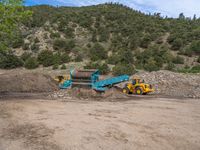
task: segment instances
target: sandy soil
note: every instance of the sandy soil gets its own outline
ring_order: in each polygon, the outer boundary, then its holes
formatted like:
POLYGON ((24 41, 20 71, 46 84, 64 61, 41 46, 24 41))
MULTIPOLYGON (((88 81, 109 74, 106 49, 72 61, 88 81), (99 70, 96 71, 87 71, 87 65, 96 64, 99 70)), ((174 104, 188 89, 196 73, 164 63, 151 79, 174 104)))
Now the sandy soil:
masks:
POLYGON ((157 150, 200 150, 200 100, 183 100, 158 98, 148 100, 143 99, 126 101, 114 102, 82 101, 68 101, 28 100, 0 100, 0 150, 101 150, 157 150))

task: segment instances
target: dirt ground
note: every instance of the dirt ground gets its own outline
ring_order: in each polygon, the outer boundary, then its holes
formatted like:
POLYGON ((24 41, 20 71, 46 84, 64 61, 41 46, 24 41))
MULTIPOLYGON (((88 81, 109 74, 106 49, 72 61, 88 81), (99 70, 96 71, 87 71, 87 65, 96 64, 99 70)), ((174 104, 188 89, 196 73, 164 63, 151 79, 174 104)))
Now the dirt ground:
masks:
POLYGON ((83 101, 39 100, 0 100, 0 150, 103 150, 156 150, 200 150, 200 101, 189 99, 185 100, 158 98, 152 99, 135 99, 126 101, 110 102, 88 101, 83 101))

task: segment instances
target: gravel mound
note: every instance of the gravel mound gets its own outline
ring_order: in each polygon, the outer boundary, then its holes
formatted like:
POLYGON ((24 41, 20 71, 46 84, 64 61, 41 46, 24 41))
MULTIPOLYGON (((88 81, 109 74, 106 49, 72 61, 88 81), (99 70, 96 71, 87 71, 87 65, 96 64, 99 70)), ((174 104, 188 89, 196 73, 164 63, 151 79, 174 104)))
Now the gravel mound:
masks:
POLYGON ((94 91, 95 90, 90 89, 76 88, 64 90, 61 90, 51 93, 49 96, 50 99, 54 99, 71 100, 77 100, 75 99, 84 100, 89 100, 110 101, 120 99, 126 99, 127 97, 123 92, 122 94, 121 89, 116 88, 118 87, 114 87, 112 88, 111 88, 102 93, 94 91))
POLYGON ((40 93, 43 92, 52 92, 58 90, 58 86, 56 82, 49 76, 47 75, 36 73, 14 73, 10 74, 4 74, 0 75, 0 93, 4 93, 8 92, 12 93, 13 92, 31 92, 29 93, 36 92, 40 93))
POLYGON ((176 73, 168 71, 159 71, 155 72, 150 72, 152 73, 146 72, 141 72, 137 74, 135 74, 145 80, 145 82, 149 83, 153 85, 155 89, 155 94, 165 95, 167 96, 193 98, 200 98, 200 74, 188 74, 176 73))

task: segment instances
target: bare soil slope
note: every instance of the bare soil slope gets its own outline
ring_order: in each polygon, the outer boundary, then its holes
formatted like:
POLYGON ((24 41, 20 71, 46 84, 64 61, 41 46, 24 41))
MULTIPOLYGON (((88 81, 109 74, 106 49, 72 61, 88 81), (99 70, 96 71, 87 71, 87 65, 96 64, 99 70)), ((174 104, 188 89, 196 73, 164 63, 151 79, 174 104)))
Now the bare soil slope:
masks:
POLYGON ((50 76, 42 74, 36 73, 25 73, 15 72, 13 73, 9 73, 1 74, 0 77, 0 93, 9 92, 47 92, 51 92, 59 89, 57 84, 50 76))

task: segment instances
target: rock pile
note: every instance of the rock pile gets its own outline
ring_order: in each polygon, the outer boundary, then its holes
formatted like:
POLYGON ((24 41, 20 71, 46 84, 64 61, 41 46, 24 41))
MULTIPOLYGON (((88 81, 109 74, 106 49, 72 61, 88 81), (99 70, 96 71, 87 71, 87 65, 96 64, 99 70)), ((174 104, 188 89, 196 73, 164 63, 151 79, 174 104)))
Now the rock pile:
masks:
POLYGON ((145 80, 145 82, 146 82, 153 85, 155 89, 155 94, 157 94, 169 96, 193 98, 200 98, 200 74, 188 74, 176 73, 168 71, 159 71, 155 72, 150 72, 152 73, 146 72, 142 72, 135 74, 145 80))
POLYGON ((125 94, 121 92, 122 91, 114 87, 107 90, 103 93, 95 92, 94 90, 90 89, 82 89, 78 88, 63 90, 56 91, 50 94, 49 97, 50 99, 54 99, 71 100, 79 100, 81 99, 86 100, 90 100, 90 99, 94 100, 107 101, 111 101, 121 99, 125 99, 127 98, 125 94))

